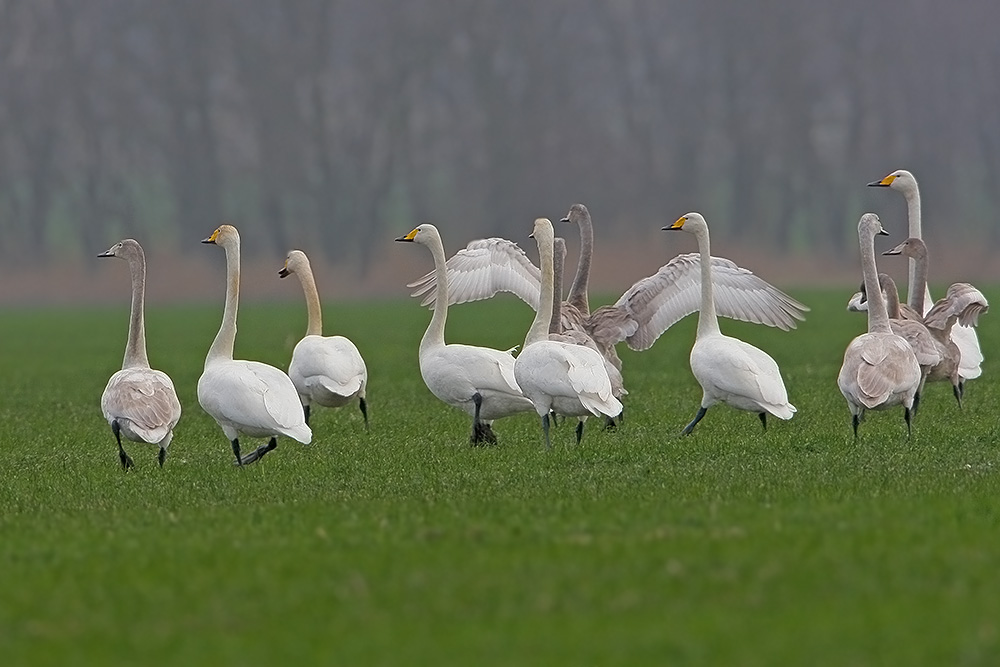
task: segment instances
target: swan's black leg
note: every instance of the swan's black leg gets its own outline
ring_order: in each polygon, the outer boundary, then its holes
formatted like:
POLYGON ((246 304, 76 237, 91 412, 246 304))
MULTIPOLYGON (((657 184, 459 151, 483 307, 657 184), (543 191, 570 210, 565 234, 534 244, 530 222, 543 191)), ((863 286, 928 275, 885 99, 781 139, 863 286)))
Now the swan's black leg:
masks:
POLYGON ((311 406, 308 404, 303 405, 304 420, 306 425, 308 426, 311 413, 311 406))
POLYGON ((550 410, 549 414, 550 416, 550 421, 553 426, 558 427, 559 424, 557 412, 550 410))
POLYGON ((497 444, 497 439, 490 425, 481 421, 480 417, 482 401, 482 396, 477 392, 472 396, 475 408, 473 424, 473 432, 469 442, 474 445, 479 445, 484 443, 493 445, 497 444))
POLYGON ((276 437, 272 437, 266 445, 261 445, 252 452, 240 459, 239 465, 246 465, 257 461, 269 452, 273 450, 277 447, 277 442, 276 437))
POLYGON ((159 451, 158 456, 159 467, 162 468, 167 454, 167 450, 161 447, 159 451))
POLYGON ((699 421, 704 417, 707 412, 707 407, 700 407, 696 415, 692 421, 683 429, 682 434, 686 435, 691 433, 694 428, 699 421))
POLYGON ((767 428, 767 424, 766 417, 767 413, 766 412, 762 412, 758 414, 758 415, 763 427, 763 429, 765 432, 767 428))
POLYGON ((545 441, 546 449, 551 449, 549 432, 550 428, 550 418, 548 413, 542 416, 542 425, 544 436, 545 441))
POLYGON ((123 448, 121 443, 120 432, 120 426, 117 420, 113 420, 111 425, 114 436, 115 435, 118 446, 120 461, 124 471, 133 467, 133 461, 123 448))
POLYGON ((364 421, 365 429, 368 430, 369 424, 368 416, 366 399, 364 397, 360 397, 359 402, 359 407, 361 412, 363 416, 364 421))
POLYGON ((911 410, 912 413, 915 417, 921 398, 921 392, 919 391, 915 393, 914 398, 913 404, 911 410))
POLYGON ((855 441, 858 436, 858 428, 860 421, 860 417, 856 414, 852 414, 852 425, 855 441))
POLYGON ((962 409, 962 394, 961 383, 953 385, 953 393, 957 401, 959 409, 962 409))
POLYGON ((911 408, 905 408, 904 414, 904 418, 907 428, 908 438, 912 435, 911 421, 912 419, 912 412, 911 408))
POLYGON ((232 450, 235 457, 235 465, 242 465, 240 445, 237 437, 231 441, 232 450))
POLYGON ((576 441, 577 445, 580 445, 582 438, 584 426, 584 421, 579 419, 576 429, 576 441))

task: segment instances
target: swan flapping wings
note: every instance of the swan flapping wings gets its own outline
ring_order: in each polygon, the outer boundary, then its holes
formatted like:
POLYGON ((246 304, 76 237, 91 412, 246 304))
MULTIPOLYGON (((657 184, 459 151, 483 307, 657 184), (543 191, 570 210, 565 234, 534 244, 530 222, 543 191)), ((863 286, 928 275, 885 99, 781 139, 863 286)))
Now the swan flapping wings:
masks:
POLYGON ((961 326, 977 326, 979 315, 988 311, 989 305, 984 295, 975 287, 968 283, 954 283, 948 289, 945 297, 937 301, 934 305, 926 314, 923 319, 926 326, 946 331, 949 327, 948 320, 954 317, 961 326))
MULTIPOLYGON (((700 308, 700 256, 696 253, 678 255, 652 275, 637 282, 614 304, 596 309, 586 320, 584 328, 600 346, 609 347, 624 340, 633 350, 647 350, 668 327, 700 308)), ((517 244, 499 237, 473 241, 447 261, 449 303, 454 304, 490 298, 501 291, 512 293, 537 310, 540 281, 540 273, 517 244)), ((739 320, 776 327, 785 330, 793 329, 809 309, 800 302, 728 259, 712 257, 717 315, 739 320)), ((425 296, 421 305, 433 305, 435 280, 432 272, 407 285, 416 289, 411 296, 425 296)))

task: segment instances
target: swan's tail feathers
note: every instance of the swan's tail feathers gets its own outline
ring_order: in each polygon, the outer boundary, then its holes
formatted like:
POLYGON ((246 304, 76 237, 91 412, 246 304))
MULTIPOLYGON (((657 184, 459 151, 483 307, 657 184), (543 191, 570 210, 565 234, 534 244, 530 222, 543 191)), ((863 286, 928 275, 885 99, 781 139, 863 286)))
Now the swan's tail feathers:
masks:
POLYGON ((303 444, 310 444, 312 437, 312 432, 309 426, 304 423, 303 424, 281 430, 282 434, 295 440, 303 444))
POLYGON ((595 416, 612 418, 616 417, 622 413, 623 405, 618 399, 610 395, 605 398, 592 394, 580 394, 579 399, 582 405, 595 416))
POLYGON ((774 404, 763 406, 766 408, 767 412, 774 416, 783 420, 789 420, 797 412, 797 408, 793 405, 789 403, 779 405, 774 404))

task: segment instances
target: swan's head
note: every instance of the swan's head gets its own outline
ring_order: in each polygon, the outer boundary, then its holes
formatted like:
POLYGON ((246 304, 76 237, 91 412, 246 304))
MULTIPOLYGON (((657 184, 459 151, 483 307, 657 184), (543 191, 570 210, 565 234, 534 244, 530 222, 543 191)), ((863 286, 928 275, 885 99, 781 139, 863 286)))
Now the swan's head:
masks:
MULTIPOLYGON (((868 311, 867 291, 865 283, 863 281, 860 286, 860 290, 853 296, 848 305, 848 310, 857 312, 868 311)), ((879 285, 884 297, 888 296, 890 292, 897 293, 897 287, 893 279, 887 273, 878 273, 878 279, 879 285)))
POLYGON ((927 255, 927 251, 925 243, 919 238, 912 237, 905 240, 895 247, 882 253, 884 255, 901 255, 916 259, 925 259, 927 255))
POLYGON ((297 250, 293 250, 288 253, 284 266, 278 273, 279 277, 284 278, 293 273, 306 273, 311 271, 310 264, 308 259, 304 252, 297 250))
POLYGON ((227 224, 223 224, 215 230, 211 236, 201 241, 202 243, 211 244, 215 244, 226 248, 234 246, 238 247, 240 242, 239 234, 237 230, 234 226, 227 224))
POLYGON ((435 237, 440 243, 440 236, 436 227, 432 224, 424 223, 415 228, 407 234, 394 240, 398 242, 413 242, 428 245, 435 237))
POLYGON ((537 218, 534 223, 533 231, 528 237, 533 238, 540 243, 546 240, 551 244, 554 243, 554 232, 552 224, 550 220, 546 218, 537 218))
POLYGON ((866 213, 861 216, 858 226, 859 237, 873 239, 877 235, 888 235, 888 232, 885 231, 878 216, 873 213, 866 213))
POLYGON ((702 215, 696 212, 690 212, 680 217, 671 225, 661 228, 665 231, 674 230, 682 230, 694 234, 703 233, 707 233, 708 229, 707 223, 702 215))
POLYGON ((99 254, 98 257, 116 257, 128 260, 135 257, 143 257, 143 251, 138 242, 132 239, 125 239, 120 241, 104 252, 99 254))
POLYGON ((561 221, 562 222, 577 224, 585 220, 590 220, 590 215, 588 209, 582 204, 578 203, 571 206, 568 213, 561 221))
POLYGON ((889 174, 879 181, 874 181, 868 184, 869 187, 888 187, 906 194, 917 190, 917 183, 915 178, 912 173, 906 170, 900 169, 889 174))

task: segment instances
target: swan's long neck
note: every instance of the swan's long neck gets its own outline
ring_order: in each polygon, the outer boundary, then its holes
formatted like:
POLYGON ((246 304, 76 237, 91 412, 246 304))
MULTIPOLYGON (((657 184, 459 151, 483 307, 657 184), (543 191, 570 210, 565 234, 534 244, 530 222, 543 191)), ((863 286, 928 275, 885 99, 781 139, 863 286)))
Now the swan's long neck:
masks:
POLYGON ((233 360, 235 338, 237 329, 236 323, 239 297, 240 275, 240 249, 238 244, 226 244, 224 248, 226 256, 227 278, 226 299, 222 323, 219 331, 211 346, 206 359, 206 367, 214 361, 219 360, 233 360))
POLYGON ((564 263, 566 251, 565 244, 561 238, 553 242, 553 295, 551 309, 551 317, 548 332, 551 334, 558 334, 562 333, 561 319, 561 308, 562 280, 564 268, 564 263))
POLYGON ((547 340, 550 328, 550 322, 554 316, 553 251, 553 242, 551 237, 539 232, 536 236, 538 244, 541 276, 539 306, 532 324, 527 333, 524 343, 524 349, 534 343, 547 340))
POLYGON ((720 335, 721 333, 718 323, 714 300, 714 288, 712 280, 712 275, 709 234, 707 228, 696 232, 700 254, 701 272, 701 305, 698 323, 697 338, 710 335, 720 335))
POLYGON ((322 315, 321 304, 313 273, 310 267, 307 266, 296 272, 300 280, 306 300, 308 319, 306 335, 322 336, 322 315))
POLYGON ((911 276, 911 287, 908 295, 911 307, 921 315, 925 314, 925 305, 928 292, 927 282, 928 278, 928 258, 926 252, 924 252, 915 257, 910 258, 911 276))
POLYGON ((589 315, 589 300, 588 293, 589 277, 593 253, 593 233, 592 222, 589 215, 582 215, 578 224, 581 238, 580 259, 567 301, 585 315, 589 315))
MULTIPOLYGON (((921 200, 918 186, 914 180, 912 190, 907 190, 904 195, 907 206, 908 227, 909 237, 922 239, 921 206, 921 200)), ((907 299, 910 306, 922 313, 917 307, 918 300, 922 302, 927 285, 921 289, 920 299, 917 298, 917 262, 914 258, 910 258, 908 265, 907 299)))
POLYGON ((441 238, 437 237, 427 244, 432 255, 435 269, 436 289, 436 294, 432 317, 427 329, 420 343, 420 352, 445 345, 444 331, 447 318, 448 302, 447 271, 445 254, 441 238))
POLYGON ((140 253, 128 257, 132 286, 131 311, 128 338, 122 368, 140 367, 149 368, 146 347, 144 324, 144 292, 146 268, 144 258, 140 253))
POLYGON ((875 257, 874 242, 874 236, 867 234, 863 230, 858 233, 861 251, 862 268, 868 301, 868 333, 891 333, 886 304, 879 283, 875 257))
POLYGON ((880 283, 884 289, 886 301, 887 316, 891 319, 900 319, 900 305, 897 287, 888 275, 880 275, 880 283))

